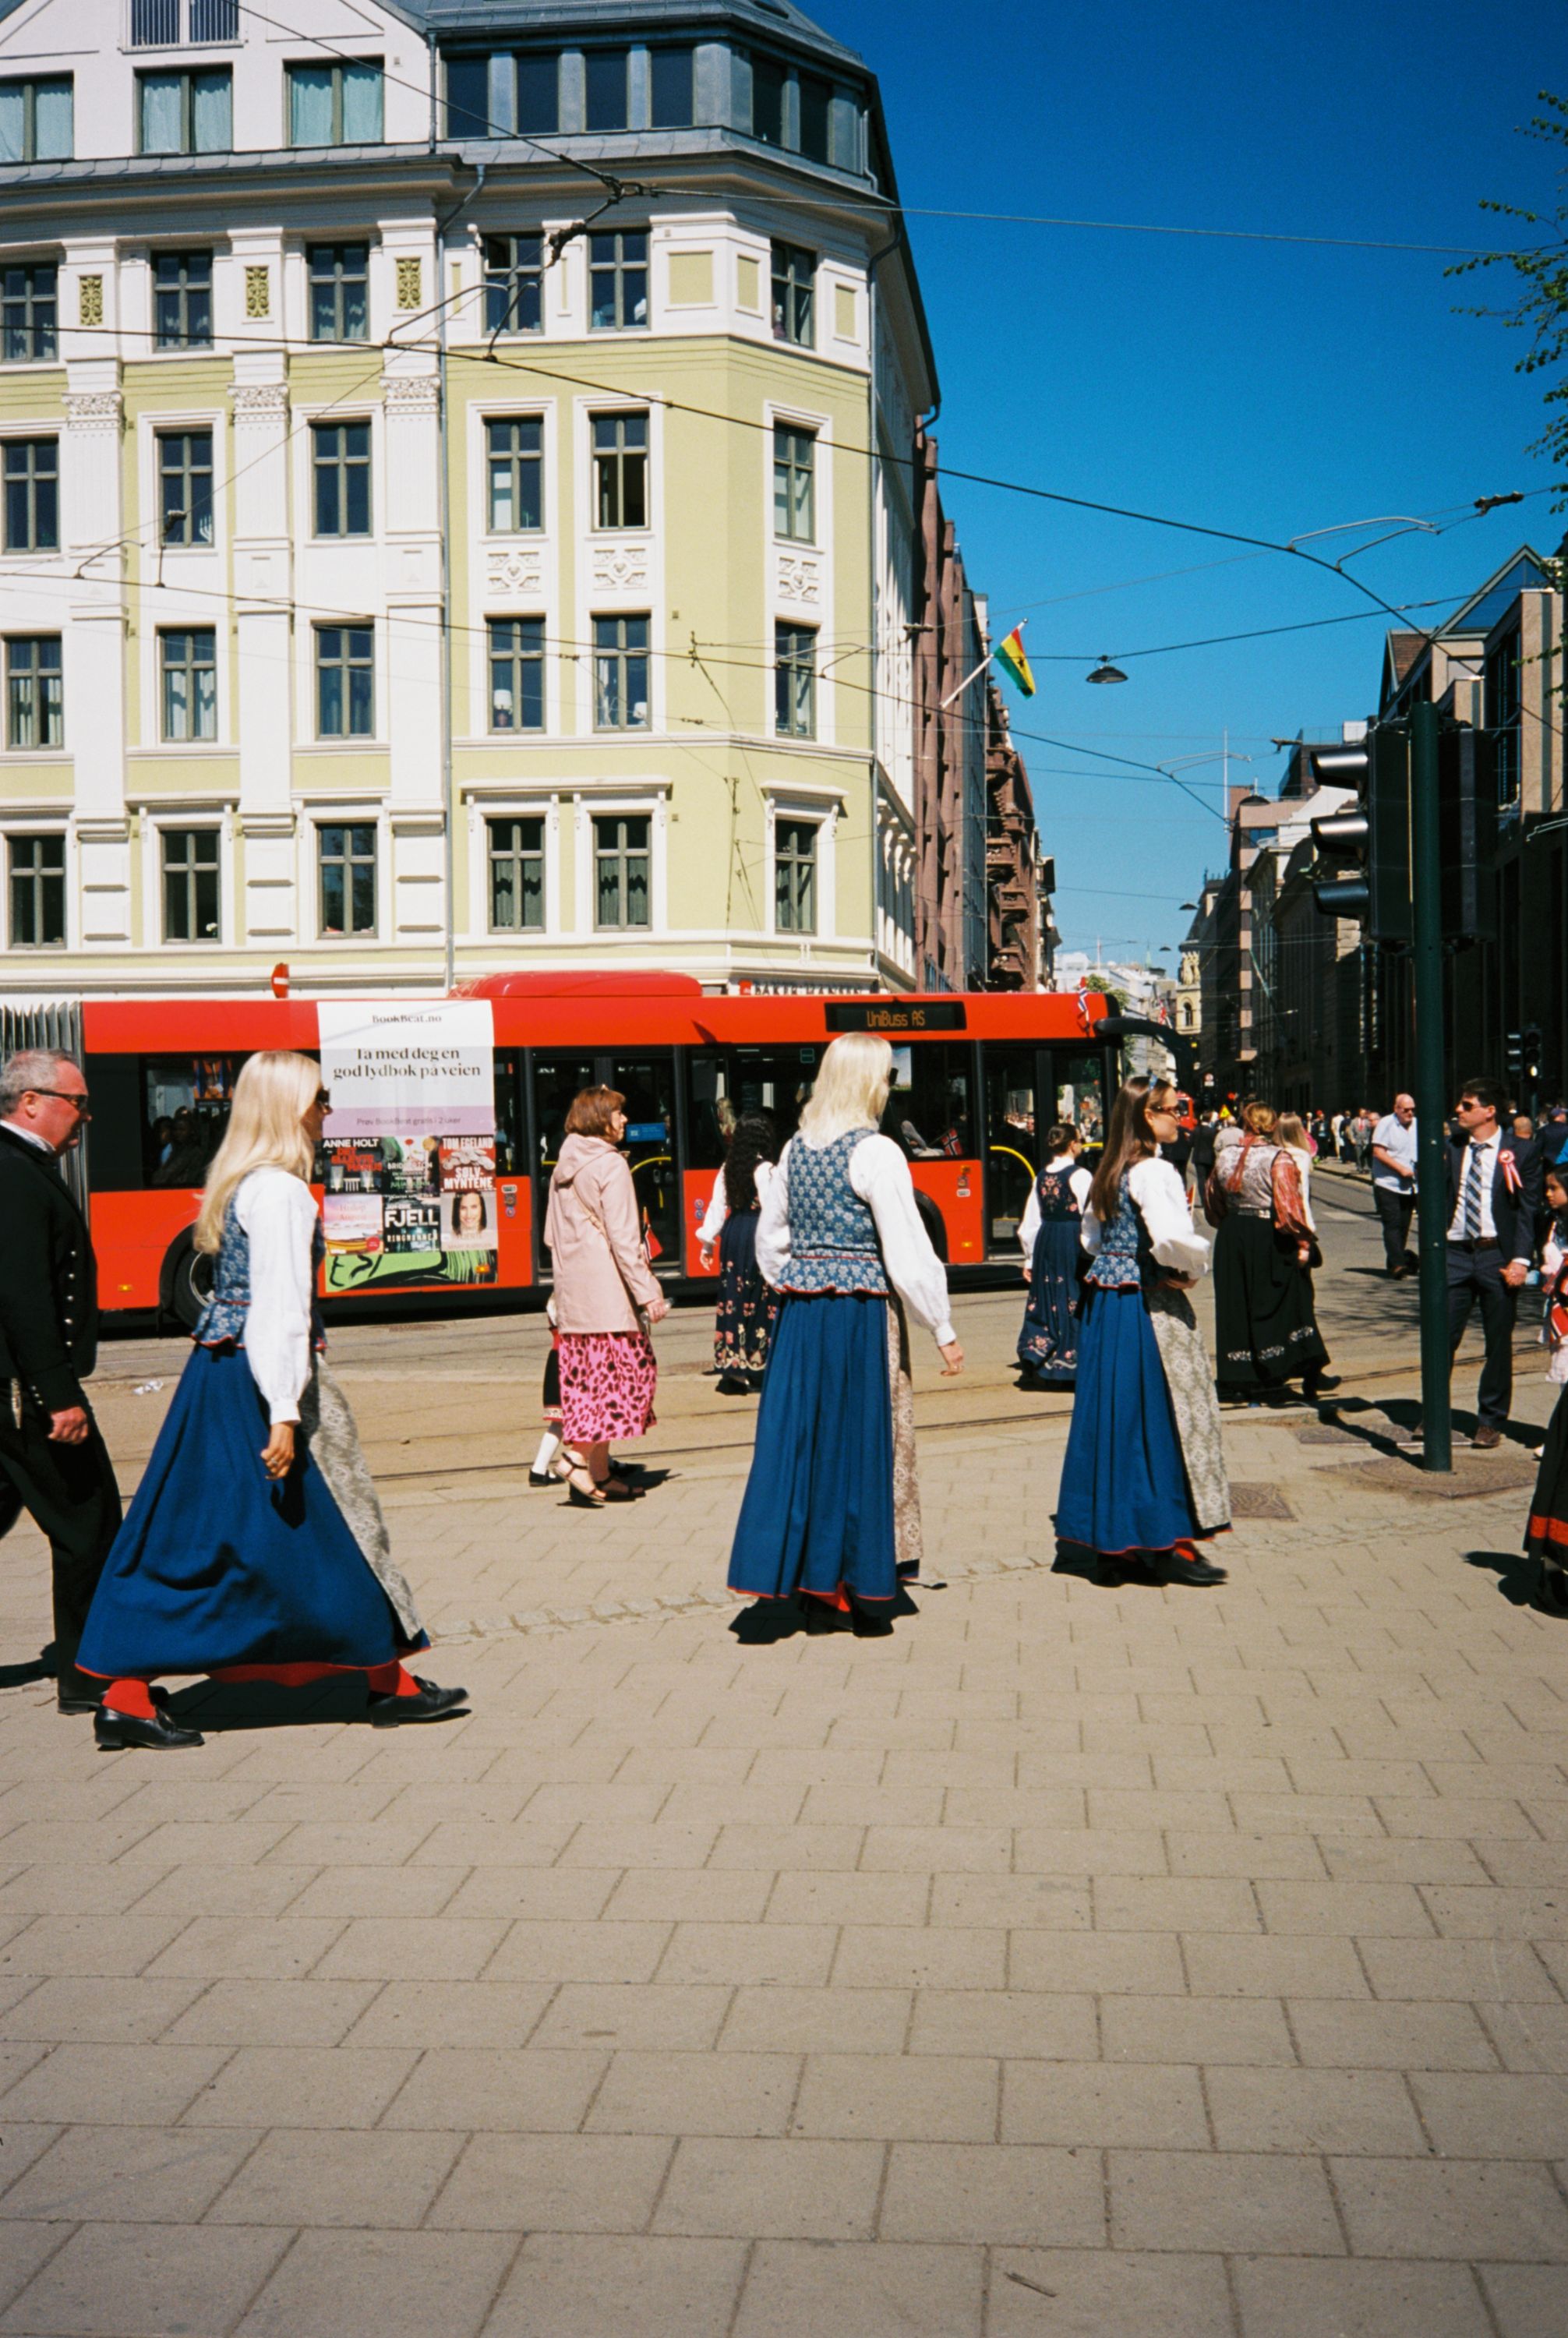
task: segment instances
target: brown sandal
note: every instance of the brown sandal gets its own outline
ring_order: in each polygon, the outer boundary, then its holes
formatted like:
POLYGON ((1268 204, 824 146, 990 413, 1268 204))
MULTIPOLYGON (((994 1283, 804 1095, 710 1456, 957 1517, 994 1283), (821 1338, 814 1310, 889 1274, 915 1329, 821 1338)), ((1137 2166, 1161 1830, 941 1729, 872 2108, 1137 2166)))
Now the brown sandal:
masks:
POLYGON ((550 1465, 550 1475, 566 1487, 570 1503, 577 1506, 599 1508, 605 1506, 607 1496, 596 1487, 585 1464, 580 1461, 573 1462, 564 1451, 554 1457, 550 1465))

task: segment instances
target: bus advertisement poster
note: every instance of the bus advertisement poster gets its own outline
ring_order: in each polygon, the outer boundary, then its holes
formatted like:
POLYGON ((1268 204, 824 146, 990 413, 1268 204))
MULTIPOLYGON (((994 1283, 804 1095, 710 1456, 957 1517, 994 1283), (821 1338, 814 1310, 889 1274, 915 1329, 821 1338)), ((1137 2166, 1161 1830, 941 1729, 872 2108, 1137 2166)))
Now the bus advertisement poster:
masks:
POLYGON ((323 1202, 323 1225, 328 1255, 330 1260, 348 1254, 369 1260, 378 1258, 383 1251, 383 1203, 378 1194, 348 1194, 328 1192, 323 1202))
POLYGON ((494 1137, 494 1014, 489 1001, 461 1000, 421 1003, 320 1001, 317 1009, 324 1086, 331 1092, 330 1135, 335 1142, 355 1138, 494 1137))
POLYGON ((327 1207, 329 1289, 341 1292, 397 1283, 492 1283, 497 1279, 493 1010, 487 1001, 449 1001, 417 1004, 322 1001, 318 1007, 323 1081, 331 1092, 327 1207), (358 1224, 343 1210, 341 1233, 334 1223, 334 1205, 359 1202, 363 1191, 377 1223, 358 1224), (374 1178, 350 1170, 368 1159, 377 1165, 374 1178), (342 1187, 332 1191, 332 1163, 343 1164, 342 1187))

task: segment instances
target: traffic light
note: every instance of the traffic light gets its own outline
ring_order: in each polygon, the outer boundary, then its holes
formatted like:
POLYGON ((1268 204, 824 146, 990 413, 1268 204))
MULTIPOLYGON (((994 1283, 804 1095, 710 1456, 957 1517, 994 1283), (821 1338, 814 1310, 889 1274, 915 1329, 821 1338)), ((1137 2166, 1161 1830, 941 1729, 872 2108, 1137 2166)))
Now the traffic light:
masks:
POLYGON ((1530 1024, 1525 1027, 1521 1036, 1523 1076, 1525 1088, 1533 1096, 1540 1080, 1543 1051, 1543 1035, 1539 1025, 1530 1024))
POLYGON ((1439 810, 1442 864, 1442 925, 1445 943, 1451 948, 1462 948, 1497 938, 1495 865, 1497 803, 1493 736, 1466 725, 1455 725, 1441 732, 1438 747, 1439 810))
POLYGON ((1370 939, 1391 946, 1408 945, 1412 936, 1408 739, 1405 731, 1383 727, 1370 732, 1365 744, 1315 751, 1310 759, 1318 784, 1357 789, 1364 809, 1316 817, 1310 824, 1313 841, 1324 858, 1348 864, 1343 874, 1318 881, 1313 887, 1315 904, 1323 914, 1360 919, 1370 939))
POLYGON ((1508 1030, 1504 1036, 1505 1076, 1513 1097, 1516 1098, 1523 1080, 1524 1063, 1524 1034, 1518 1030, 1508 1030))

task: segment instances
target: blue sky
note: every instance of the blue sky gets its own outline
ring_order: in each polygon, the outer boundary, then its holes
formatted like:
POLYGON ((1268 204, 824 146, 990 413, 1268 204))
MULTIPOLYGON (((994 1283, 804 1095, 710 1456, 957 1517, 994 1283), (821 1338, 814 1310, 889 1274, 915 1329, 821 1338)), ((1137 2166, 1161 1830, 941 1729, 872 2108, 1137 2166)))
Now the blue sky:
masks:
MULTIPOLYGON (((1505 300, 1512 276, 1448 281, 1441 257, 964 221, 913 215, 909 223, 943 381, 938 434, 944 463, 1277 539, 1380 514, 1455 517, 1481 494, 1548 486, 1547 468, 1524 450, 1542 427, 1540 385, 1513 373, 1523 338, 1455 308, 1505 300)), ((1474 247, 1506 241, 1483 195, 1550 207, 1557 153, 1517 135, 1543 86, 1568 92, 1568 53, 1559 0, 1493 0, 1485 13, 1445 0, 1413 14, 1366 0, 1317 0, 1270 10, 1230 0, 970 15, 848 0, 812 11, 877 71, 906 205, 1474 247)), ((1182 775, 1217 806, 1222 730, 1266 793, 1281 776, 1269 738, 1328 731, 1375 704, 1384 620, 1128 663, 1126 687, 1089 689, 1083 676, 1099 654, 1357 610, 1349 586, 1286 558, 1233 559, 1234 546, 950 483, 946 500, 999 631, 1025 613, 1039 694, 1012 703, 1016 728, 1148 761, 1214 754, 1182 775)), ((1094 776, 1088 758, 1024 739, 1045 847, 1056 856, 1063 940, 1120 955, 1180 938, 1183 900, 1223 850, 1220 820, 1165 782, 1094 776)), ((1438 537, 1408 535, 1358 565, 1394 602, 1461 598, 1524 539, 1553 551, 1568 522, 1541 495, 1438 537)))

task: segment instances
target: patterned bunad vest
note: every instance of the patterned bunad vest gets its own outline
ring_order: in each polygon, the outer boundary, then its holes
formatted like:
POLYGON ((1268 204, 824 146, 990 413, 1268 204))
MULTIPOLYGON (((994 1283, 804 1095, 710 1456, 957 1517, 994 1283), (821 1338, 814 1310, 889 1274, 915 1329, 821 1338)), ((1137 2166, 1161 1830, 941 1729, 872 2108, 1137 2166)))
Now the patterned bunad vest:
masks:
POLYGON ((1152 1252, 1143 1223, 1131 1194, 1130 1171, 1124 1171, 1120 1182, 1118 1212, 1110 1224, 1102 1228, 1100 1248, 1087 1270, 1086 1279, 1104 1289, 1134 1289, 1142 1286, 1152 1252))
POLYGON ((1044 1223, 1077 1221, 1081 1216, 1080 1204, 1072 1189, 1070 1170, 1042 1171, 1036 1180, 1036 1194, 1041 1220, 1044 1223))
MULTIPOLYGON (((250 1239, 235 1211, 238 1190, 226 1207, 220 1250, 215 1262, 213 1291, 199 1316, 191 1335, 194 1343, 211 1348, 228 1344, 243 1348, 251 1287, 250 1239)), ((325 1332, 314 1284, 325 1253, 323 1229, 318 1215, 312 1235, 311 1346, 318 1351, 325 1347, 325 1332)))
POLYGON ((794 1138, 787 1148, 790 1256, 780 1288, 793 1293, 888 1296, 889 1285, 880 1256, 873 1213, 849 1184, 849 1160, 855 1149, 873 1130, 849 1130, 819 1150, 794 1138))

